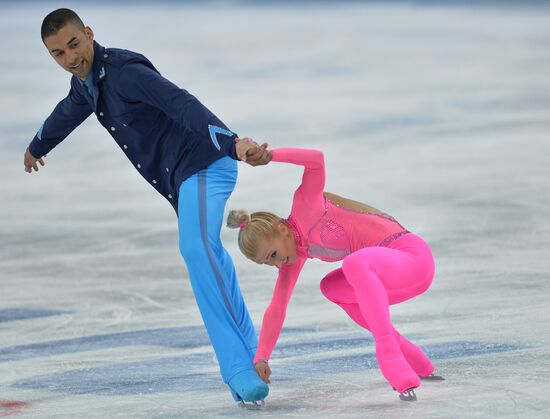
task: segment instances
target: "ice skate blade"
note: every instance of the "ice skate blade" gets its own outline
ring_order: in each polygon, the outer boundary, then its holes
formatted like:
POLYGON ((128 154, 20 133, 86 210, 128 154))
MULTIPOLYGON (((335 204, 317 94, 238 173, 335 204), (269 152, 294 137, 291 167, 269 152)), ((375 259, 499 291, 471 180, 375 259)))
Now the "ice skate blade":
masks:
POLYGON ((417 400, 416 393, 415 395, 414 389, 408 389, 410 390, 405 390, 405 391, 399 394, 399 398, 403 401, 411 402, 417 400))
POLYGON ((249 410, 259 410, 263 409, 265 405, 265 401, 263 400, 255 401, 247 403, 242 400, 238 403, 239 408, 240 407, 249 410))
POLYGON ((421 380, 430 381, 444 381, 445 379, 443 376, 431 374, 431 375, 424 377, 420 376, 421 380))

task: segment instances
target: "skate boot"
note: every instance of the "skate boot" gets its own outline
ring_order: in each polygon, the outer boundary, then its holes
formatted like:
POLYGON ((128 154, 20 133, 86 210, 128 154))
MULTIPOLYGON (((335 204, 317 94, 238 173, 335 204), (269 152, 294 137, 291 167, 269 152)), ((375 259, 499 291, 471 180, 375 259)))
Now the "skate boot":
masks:
POLYGON ((245 370, 238 373, 230 379, 228 383, 234 400, 237 401, 239 406, 248 409, 261 409, 264 405, 264 400, 269 392, 269 387, 258 376, 255 370, 245 370))
POLYGON ((406 360, 414 371, 419 375, 422 380, 433 381, 441 381, 445 379, 441 376, 433 374, 435 367, 431 361, 420 348, 401 335, 397 334, 397 339, 401 350, 406 360))
POLYGON ((387 335, 376 339, 376 354, 380 369, 383 375, 393 388, 399 393, 402 400, 408 401, 412 401, 416 400, 416 396, 413 390, 420 386, 420 380, 418 375, 411 367, 405 359, 397 341, 393 335, 387 335))

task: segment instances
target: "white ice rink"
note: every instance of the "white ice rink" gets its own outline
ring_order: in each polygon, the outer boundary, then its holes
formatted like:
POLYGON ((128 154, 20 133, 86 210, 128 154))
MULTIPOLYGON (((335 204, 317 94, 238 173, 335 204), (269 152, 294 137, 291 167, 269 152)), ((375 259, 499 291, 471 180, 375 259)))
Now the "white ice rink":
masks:
MULTIPOLYGON (((124 2, 0 2, 0 417, 46 418, 550 418, 550 272, 550 5, 546 2, 485 2, 480 7, 468 2, 291 3, 254 2, 173 3, 124 2), (164 75, 197 96, 235 132, 277 146, 317 147, 325 152, 328 178, 326 189, 385 210, 430 243, 436 258, 436 275, 432 287, 420 297, 391 308, 395 326, 432 356, 446 382, 426 382, 417 390, 418 402, 401 402, 378 371, 371 337, 319 293, 319 279, 336 266, 312 260, 306 265, 290 305, 284 331, 272 359, 272 388, 263 411, 239 410, 219 375, 178 248, 176 218, 172 207, 141 178, 93 115, 47 157, 45 167, 31 176, 23 171, 22 159, 25 148, 45 118, 68 90, 69 78, 48 55, 38 35, 42 18, 55 7, 72 6, 93 29, 97 40, 105 46, 128 48, 145 54, 164 75)), ((299 168, 278 164, 255 168, 240 164, 239 183, 229 203, 229 208, 266 209, 286 216, 301 175, 299 168)), ((222 239, 234 258, 247 305, 257 326, 270 299, 276 270, 250 263, 237 251, 235 231, 224 229, 222 239)))

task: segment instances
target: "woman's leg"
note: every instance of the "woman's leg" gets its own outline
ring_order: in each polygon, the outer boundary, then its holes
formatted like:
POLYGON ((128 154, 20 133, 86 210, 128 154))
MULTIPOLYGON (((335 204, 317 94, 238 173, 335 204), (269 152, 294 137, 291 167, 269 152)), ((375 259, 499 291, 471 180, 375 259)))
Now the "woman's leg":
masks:
POLYGON ((404 300, 418 294, 420 290, 430 283, 432 278, 427 278, 428 273, 433 274, 433 267, 425 266, 428 259, 421 256, 425 242, 413 235, 407 240, 403 240, 407 245, 408 251, 393 248, 381 247, 372 247, 361 249, 345 258, 342 268, 346 279, 353 289, 360 312, 367 323, 374 337, 376 344, 376 353, 380 368, 384 376, 397 391, 401 392, 420 385, 420 380, 405 359, 401 350, 392 325, 389 311, 390 295, 398 300, 404 300), (416 237, 420 243, 415 243, 416 237))
MULTIPOLYGON (((356 300, 354 291, 347 281, 341 267, 326 275, 321 282, 320 287, 322 292, 328 300, 333 302, 340 306, 358 325, 370 331, 370 329, 360 310, 356 300)), ((422 377, 426 377, 433 373, 435 368, 431 361, 420 348, 403 336, 394 328, 394 333, 405 358, 409 364, 418 375, 422 377)))
POLYGON ((259 400, 267 397, 268 387, 257 375, 252 361, 257 347, 257 337, 238 284, 233 262, 221 243, 220 234, 225 205, 234 187, 237 176, 236 162, 228 157, 221 159, 184 181, 179 189, 178 208, 180 250, 188 269, 191 283, 196 300, 219 363, 223 379, 232 389, 233 395, 248 401, 259 400))

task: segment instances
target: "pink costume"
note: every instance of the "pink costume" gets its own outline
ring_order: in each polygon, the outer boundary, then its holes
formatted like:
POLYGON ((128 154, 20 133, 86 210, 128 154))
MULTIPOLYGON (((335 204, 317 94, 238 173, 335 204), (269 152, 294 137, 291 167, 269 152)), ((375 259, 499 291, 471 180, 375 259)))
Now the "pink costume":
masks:
POLYGON ((404 301, 422 293, 430 286, 434 273, 434 260, 428 245, 419 237, 407 231, 392 217, 383 213, 373 213, 348 209, 324 197, 325 173, 323 154, 317 150, 282 148, 272 150, 273 161, 290 163, 305 166, 301 185, 295 192, 291 213, 287 221, 295 237, 297 256, 295 263, 283 265, 280 269, 271 302, 264 314, 257 351, 254 362, 269 359, 281 331, 290 298, 301 269, 308 258, 315 258, 330 262, 343 260, 342 267, 331 272, 321 282, 321 290, 328 299, 342 307, 355 322, 372 332, 376 343, 376 354, 381 371, 390 384, 400 393, 420 385, 419 376, 428 376, 434 371, 434 365, 418 347, 400 335, 390 322, 389 305, 404 301))

